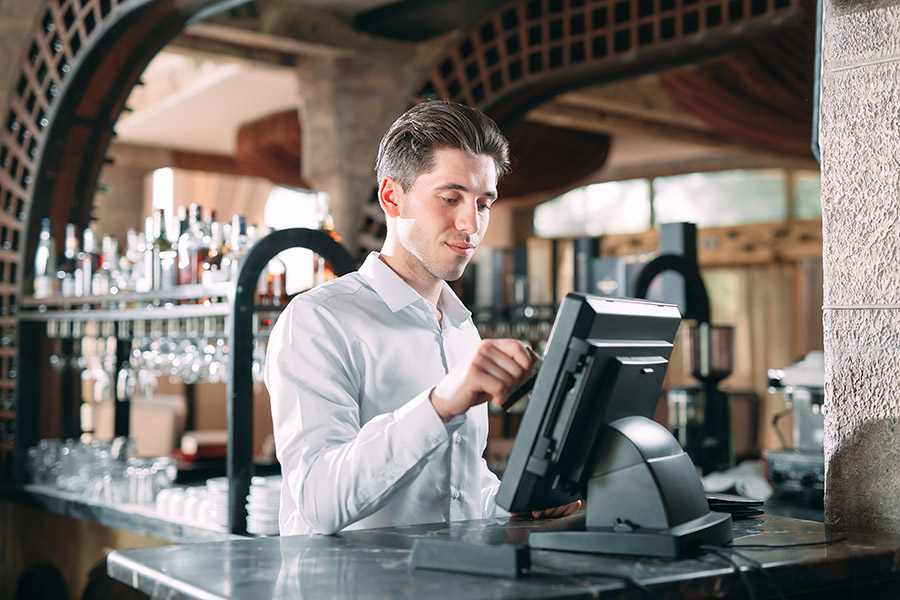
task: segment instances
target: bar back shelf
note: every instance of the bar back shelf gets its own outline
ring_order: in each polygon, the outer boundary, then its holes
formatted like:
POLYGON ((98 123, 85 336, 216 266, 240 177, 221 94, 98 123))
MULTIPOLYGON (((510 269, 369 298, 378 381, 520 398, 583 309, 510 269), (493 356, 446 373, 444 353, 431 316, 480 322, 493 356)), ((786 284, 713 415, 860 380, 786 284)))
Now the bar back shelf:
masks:
POLYGON ((104 337, 116 337, 115 371, 112 375, 111 391, 114 407, 114 435, 129 435, 130 400, 117 383, 122 373, 127 369, 136 328, 145 328, 149 323, 165 332, 167 324, 201 322, 205 319, 224 320, 224 335, 229 355, 226 387, 227 435, 226 475, 229 482, 228 531, 235 534, 246 534, 246 499, 253 473, 253 384, 254 320, 263 315, 271 319, 284 307, 257 306, 255 295, 257 281, 267 264, 282 251, 293 248, 309 249, 325 259, 337 276, 356 270, 357 264, 345 248, 325 231, 300 228, 273 231, 253 245, 243 257, 236 281, 220 283, 210 286, 199 285, 177 286, 171 290, 103 296, 57 297, 40 299, 24 297, 16 316, 19 336, 18 410, 16 416, 16 481, 27 482, 27 451, 40 440, 41 406, 60 411, 62 437, 76 437, 80 432, 75 414, 80 402, 80 388, 73 369, 63 368, 58 399, 48 398, 52 391, 44 388, 42 371, 48 363, 47 334, 60 338, 62 355, 74 356, 79 350, 75 342, 87 326, 96 327, 104 337))

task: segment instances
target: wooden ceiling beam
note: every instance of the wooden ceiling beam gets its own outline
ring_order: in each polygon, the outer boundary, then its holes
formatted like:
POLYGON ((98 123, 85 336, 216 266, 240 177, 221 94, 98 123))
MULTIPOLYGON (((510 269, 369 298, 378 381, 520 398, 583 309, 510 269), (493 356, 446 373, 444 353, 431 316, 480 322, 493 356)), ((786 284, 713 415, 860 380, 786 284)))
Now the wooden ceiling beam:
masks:
POLYGON ((727 147, 733 145, 716 135, 689 125, 682 125, 629 114, 613 110, 609 107, 603 109, 584 106, 575 106, 561 99, 554 99, 532 110, 527 115, 526 119, 546 124, 573 129, 588 130, 596 133, 619 134, 639 134, 645 136, 669 139, 712 147, 727 147))
POLYGON ((584 88, 559 95, 554 100, 569 106, 588 109, 613 112, 658 122, 688 127, 703 131, 711 131, 710 127, 702 120, 684 111, 681 107, 675 104, 662 84, 657 74, 650 74, 603 85, 584 88))

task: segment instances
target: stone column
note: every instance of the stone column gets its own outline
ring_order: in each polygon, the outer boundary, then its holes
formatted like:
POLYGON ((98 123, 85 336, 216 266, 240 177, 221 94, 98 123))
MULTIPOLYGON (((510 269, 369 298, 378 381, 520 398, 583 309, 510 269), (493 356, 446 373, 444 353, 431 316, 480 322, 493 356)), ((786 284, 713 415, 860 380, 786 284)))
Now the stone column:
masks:
POLYGON ((895 0, 825 0, 824 9, 821 133, 823 225, 825 388, 826 523, 841 529, 900 532, 900 282, 900 97, 900 8, 895 0))
POLYGON ((267 0, 260 3, 262 14, 260 21, 261 31, 276 36, 291 39, 304 48, 304 55, 298 59, 297 67, 301 137, 301 167, 303 178, 320 191, 328 193, 336 228, 349 252, 356 253, 363 210, 374 189, 375 182, 373 170, 379 142, 387 128, 410 104, 416 91, 453 36, 449 35, 418 43, 399 42, 355 31, 346 20, 331 12, 304 5, 293 0, 267 0))
POLYGON ((422 82, 423 73, 409 71, 401 65, 370 57, 339 55, 318 55, 302 58, 297 67, 300 98, 301 154, 302 176, 318 190, 329 193, 331 214, 343 243, 353 254, 356 250, 363 208, 373 192, 375 183, 373 170, 380 139, 393 121, 409 106, 415 86, 422 82))
POLYGON ((491 209, 489 227, 482 244, 483 247, 502 248, 513 248, 519 246, 525 246, 527 241, 534 233, 533 224, 534 206, 530 204, 514 203, 502 197, 491 209))

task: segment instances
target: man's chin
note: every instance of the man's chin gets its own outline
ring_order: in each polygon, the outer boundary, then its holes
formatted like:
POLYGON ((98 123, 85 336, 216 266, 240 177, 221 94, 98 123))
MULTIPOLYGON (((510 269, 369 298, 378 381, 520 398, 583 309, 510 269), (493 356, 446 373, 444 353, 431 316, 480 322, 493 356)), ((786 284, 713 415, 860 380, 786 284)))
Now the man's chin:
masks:
POLYGON ((443 280, 448 282, 452 282, 458 280, 463 274, 467 265, 468 265, 468 260, 464 264, 457 268, 450 268, 444 269, 439 278, 443 280))

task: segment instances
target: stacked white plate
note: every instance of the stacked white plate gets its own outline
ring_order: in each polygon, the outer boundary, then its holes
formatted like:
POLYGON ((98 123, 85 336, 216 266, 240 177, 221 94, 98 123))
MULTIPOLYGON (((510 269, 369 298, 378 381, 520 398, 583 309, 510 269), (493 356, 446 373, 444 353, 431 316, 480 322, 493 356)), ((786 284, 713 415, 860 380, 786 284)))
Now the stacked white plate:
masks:
POLYGON ((229 526, 228 515, 228 481, 227 477, 215 477, 207 480, 206 485, 208 493, 209 507, 208 518, 212 524, 225 527, 229 526))
POLYGON ((275 476, 254 476, 251 482, 247 505, 247 532, 258 535, 279 535, 278 519, 282 476, 275 476))

